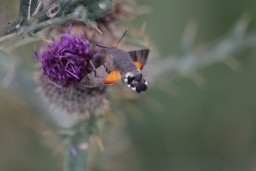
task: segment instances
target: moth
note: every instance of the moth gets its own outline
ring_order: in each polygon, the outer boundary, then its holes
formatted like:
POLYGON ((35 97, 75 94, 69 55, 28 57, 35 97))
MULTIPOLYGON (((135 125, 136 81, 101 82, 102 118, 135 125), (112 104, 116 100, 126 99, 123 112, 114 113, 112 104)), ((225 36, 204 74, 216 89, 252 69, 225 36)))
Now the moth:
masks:
POLYGON ((131 89, 136 90, 137 94, 147 90, 147 82, 142 75, 141 71, 146 63, 149 53, 149 49, 145 49, 137 50, 126 52, 122 50, 117 48, 118 43, 119 43, 126 33, 126 31, 115 47, 114 46, 106 47, 100 45, 96 45, 100 47, 107 48, 110 54, 111 59, 107 61, 102 65, 87 75, 81 80, 80 84, 85 87, 92 88, 106 85, 110 85, 118 81, 122 78, 124 79, 124 83, 125 81, 131 89))

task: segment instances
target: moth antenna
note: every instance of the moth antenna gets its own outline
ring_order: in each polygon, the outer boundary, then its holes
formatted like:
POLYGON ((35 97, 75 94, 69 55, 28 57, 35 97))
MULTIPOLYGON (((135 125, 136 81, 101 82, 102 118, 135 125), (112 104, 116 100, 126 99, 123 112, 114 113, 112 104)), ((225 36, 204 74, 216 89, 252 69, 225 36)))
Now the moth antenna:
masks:
POLYGON ((100 45, 96 44, 96 46, 103 48, 109 48, 101 45, 100 45))
POLYGON ((116 48, 125 35, 127 31, 128 30, 126 30, 121 38, 118 42, 116 46, 116 48))
POLYGON ((97 52, 100 48, 99 46, 95 51, 94 53, 98 53, 97 52))

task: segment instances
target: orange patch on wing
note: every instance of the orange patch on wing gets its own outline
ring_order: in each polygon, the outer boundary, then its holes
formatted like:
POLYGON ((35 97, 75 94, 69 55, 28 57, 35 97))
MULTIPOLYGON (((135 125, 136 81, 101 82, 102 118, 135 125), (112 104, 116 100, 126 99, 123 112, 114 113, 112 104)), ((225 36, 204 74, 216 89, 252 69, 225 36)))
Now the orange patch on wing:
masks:
POLYGON ((139 62, 138 61, 134 61, 134 63, 139 70, 142 70, 143 69, 143 65, 139 62))
POLYGON ((111 72, 110 73, 107 77, 104 82, 104 84, 108 84, 106 85, 112 84, 116 82, 121 79, 121 75, 119 71, 118 70, 114 70, 111 72))

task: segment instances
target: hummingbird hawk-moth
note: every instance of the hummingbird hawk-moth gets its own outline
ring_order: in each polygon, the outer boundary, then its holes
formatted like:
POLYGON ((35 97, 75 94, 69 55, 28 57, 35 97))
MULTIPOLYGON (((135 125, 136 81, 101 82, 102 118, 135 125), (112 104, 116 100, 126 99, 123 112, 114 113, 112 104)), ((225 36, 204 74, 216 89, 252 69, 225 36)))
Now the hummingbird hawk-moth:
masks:
MULTIPOLYGON (((147 90, 147 81, 143 77, 141 71, 146 63, 149 53, 149 49, 145 49, 137 50, 126 52, 113 46, 107 47, 96 45, 100 47, 107 48, 110 54, 111 59, 107 61, 102 65, 87 75, 81 80, 80 84, 85 87, 92 88, 106 85, 110 85, 118 81, 122 78, 124 78, 124 80, 128 85, 130 87, 138 93, 140 93, 147 90)), ((117 42, 119 43, 124 36, 126 32, 125 32, 121 39, 117 42)))

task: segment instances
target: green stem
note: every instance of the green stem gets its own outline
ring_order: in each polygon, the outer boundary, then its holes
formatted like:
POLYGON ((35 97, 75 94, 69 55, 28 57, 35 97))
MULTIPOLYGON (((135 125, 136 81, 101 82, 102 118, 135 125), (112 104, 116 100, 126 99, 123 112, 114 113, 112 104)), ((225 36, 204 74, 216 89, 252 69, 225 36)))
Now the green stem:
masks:
POLYGON ((89 133, 87 129, 86 128, 86 122, 80 122, 75 126, 74 127, 75 131, 77 131, 76 134, 71 137, 71 140, 66 150, 66 160, 64 164, 65 164, 65 171, 84 171, 86 166, 87 152, 87 148, 89 140, 89 133))
POLYGON ((93 115, 91 115, 90 119, 86 120, 81 120, 77 122, 77 123, 72 129, 75 133, 74 135, 70 137, 70 142, 66 150, 67 150, 66 156, 65 167, 65 171, 85 171, 86 167, 87 158, 89 145, 89 139, 92 133, 93 135, 96 129, 97 131, 97 127, 96 123, 98 119, 93 117, 93 115))
POLYGON ((66 23, 69 19, 68 17, 63 17, 65 16, 61 17, 54 18, 50 20, 48 20, 44 22, 42 22, 36 25, 38 26, 34 27, 33 32, 35 32, 35 33, 42 30, 42 29, 52 26, 60 24, 62 24, 66 23))

